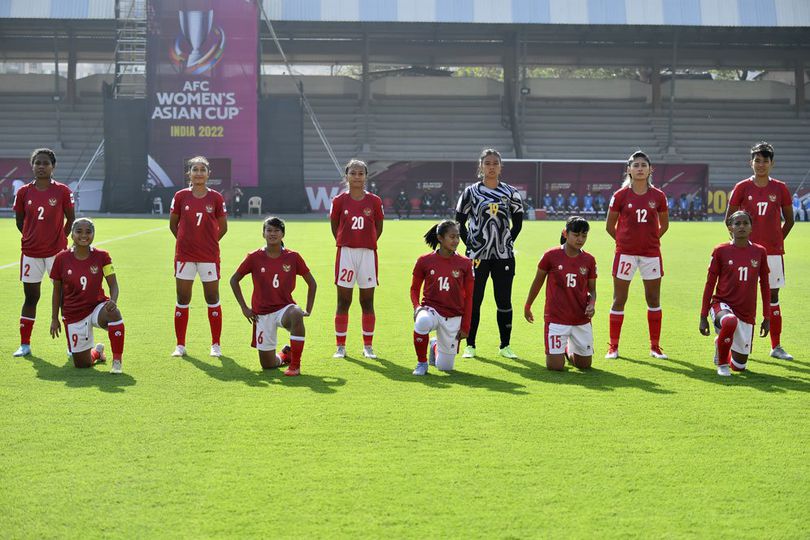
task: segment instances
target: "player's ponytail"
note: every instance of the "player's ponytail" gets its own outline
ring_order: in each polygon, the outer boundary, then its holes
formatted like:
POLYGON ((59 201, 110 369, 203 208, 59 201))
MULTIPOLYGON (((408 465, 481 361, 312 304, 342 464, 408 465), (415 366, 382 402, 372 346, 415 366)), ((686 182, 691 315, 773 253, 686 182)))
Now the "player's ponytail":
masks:
POLYGON ((458 221, 450 220, 445 220, 433 226, 423 235, 425 243, 435 250, 439 244, 439 236, 444 236, 451 227, 459 227, 458 221))
MULTIPOLYGON (((568 234, 570 232, 579 233, 587 233, 590 227, 588 221, 584 218, 580 216, 570 216, 566 222, 565 230, 568 234)), ((566 236, 561 234, 560 241, 561 245, 566 243, 566 236)))

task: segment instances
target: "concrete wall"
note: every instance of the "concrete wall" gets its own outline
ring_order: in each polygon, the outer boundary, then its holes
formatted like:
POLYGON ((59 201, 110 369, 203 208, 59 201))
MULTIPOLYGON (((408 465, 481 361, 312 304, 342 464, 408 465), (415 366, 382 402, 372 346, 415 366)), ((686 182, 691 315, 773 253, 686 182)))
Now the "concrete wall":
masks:
MULTIPOLYGON (((355 96, 359 96, 361 91, 361 81, 349 77, 325 76, 303 76, 302 78, 305 94, 310 95, 355 96)), ((280 94, 285 95, 298 94, 298 89, 294 78, 290 76, 278 75, 263 75, 261 79, 261 95, 267 95, 280 94)))
POLYGON ((502 96, 503 88, 502 83, 496 80, 481 78, 449 77, 406 77, 386 77, 373 81, 371 85, 372 95, 401 96, 486 96, 502 96))
POLYGON ((527 83, 531 91, 530 97, 539 98, 606 99, 640 99, 651 100, 651 85, 631 80, 563 79, 529 79, 527 83))
MULTIPOLYGON (((742 100, 789 100, 791 104, 795 103, 795 87, 774 81, 724 81, 702 80, 676 80, 675 99, 702 100, 723 100, 727 101, 742 100)), ((668 98, 670 94, 670 88, 668 83, 663 83, 662 88, 662 98, 668 98)))

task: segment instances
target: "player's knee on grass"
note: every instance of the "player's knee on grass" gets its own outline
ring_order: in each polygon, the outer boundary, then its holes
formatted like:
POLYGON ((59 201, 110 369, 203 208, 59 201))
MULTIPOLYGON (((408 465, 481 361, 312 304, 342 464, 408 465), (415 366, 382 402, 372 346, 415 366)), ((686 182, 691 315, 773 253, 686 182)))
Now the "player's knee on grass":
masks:
POLYGON ((573 365, 578 369, 587 369, 591 368, 592 364, 592 356, 581 356, 575 354, 573 358, 573 365))
POLYGON ((91 356, 91 350, 85 350, 87 351, 76 352, 72 353, 72 357, 74 365, 77 368, 83 369, 92 367, 94 363, 91 356))
POLYGON ((448 372, 454 370, 455 355, 450 354, 446 354, 439 351, 436 357, 435 364, 436 362, 436 368, 440 371, 448 372))
POLYGON ((565 367, 565 360, 564 355, 546 355, 546 365, 547 369, 555 371, 563 371, 565 367))
POLYGON ((281 364, 281 360, 277 357, 275 349, 270 351, 259 351, 259 356, 260 364, 263 369, 273 369, 278 368, 281 364))

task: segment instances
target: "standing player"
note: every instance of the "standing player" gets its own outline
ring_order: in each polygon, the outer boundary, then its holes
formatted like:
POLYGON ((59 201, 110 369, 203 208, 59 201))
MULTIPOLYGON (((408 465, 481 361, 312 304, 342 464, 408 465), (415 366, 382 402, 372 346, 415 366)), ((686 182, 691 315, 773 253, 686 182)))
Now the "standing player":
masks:
POLYGON ((374 290, 378 286, 377 241, 382 234, 384 218, 382 200, 377 196, 365 190, 368 171, 366 163, 357 159, 351 159, 345 167, 345 179, 349 190, 333 198, 330 213, 331 229, 337 245, 335 272, 335 282, 337 289, 337 307, 334 321, 337 348, 333 358, 344 358, 346 354, 345 345, 353 287, 357 284, 362 312, 363 355, 367 358, 376 358, 373 348, 373 339, 376 320, 374 308, 374 290))
POLYGON ((69 350, 76 368, 88 368, 97 363, 104 362, 103 345, 94 343, 93 327, 107 329, 113 356, 111 374, 122 374, 122 358, 125 336, 124 320, 117 306, 119 290, 112 262, 108 252, 91 247, 95 230, 93 222, 86 218, 80 218, 72 224, 73 247, 58 254, 55 258, 50 274, 54 287, 52 301, 52 319, 50 329, 51 337, 56 338, 60 332, 59 311, 61 307, 69 350), (102 279, 106 280, 110 295, 109 299, 103 292, 102 279))
POLYGON ((317 285, 307 266, 299 254, 284 247, 285 223, 279 218, 271 217, 264 220, 263 231, 266 246, 247 255, 230 279, 230 285, 245 317, 253 323, 252 346, 258 350, 260 363, 263 369, 272 369, 289 362, 285 375, 296 376, 300 374, 300 363, 305 340, 304 318, 312 312, 317 285), (308 286, 306 310, 301 310, 291 297, 296 285, 296 275, 301 275, 308 286), (253 289, 250 309, 246 304, 239 282, 248 274, 252 275, 253 289), (276 355, 277 330, 280 326, 290 332, 290 345, 285 347, 280 355, 276 355))
POLYGON ((208 188, 206 184, 211 171, 208 160, 201 155, 188 160, 187 171, 191 187, 176 192, 172 201, 170 217, 170 230, 176 238, 175 261, 176 292, 175 327, 177 346, 171 356, 185 356, 186 332, 195 275, 199 275, 208 309, 208 316, 212 339, 210 356, 221 357, 220 339, 222 326, 222 313, 219 296, 220 258, 219 242, 227 231, 227 215, 225 203, 221 194, 208 188))
POLYGON ((718 375, 729 376, 730 370, 741 371, 746 369, 748 356, 751 352, 756 313, 758 281, 763 303, 763 321, 760 328, 760 337, 766 337, 770 327, 768 303, 769 298, 768 271, 768 257, 765 248, 750 241, 752 230, 752 216, 746 211, 736 211, 727 218, 726 223, 732 238, 731 242, 720 244, 713 250, 702 301, 699 328, 701 334, 708 336, 710 332, 707 316, 711 315, 718 336, 715 340, 715 360, 718 375))
POLYGON ((636 151, 628 159, 627 176, 622 186, 611 198, 606 224, 607 233, 616 240, 616 249, 613 266, 613 281, 614 285, 613 302, 610 313, 610 335, 609 350, 604 358, 613 359, 618 358, 618 346, 630 282, 638 268, 643 281, 648 309, 647 315, 650 340, 650 356, 661 359, 667 359, 660 346, 662 312, 660 304, 660 293, 661 279, 664 274, 660 249, 660 239, 669 227, 667 201, 664 193, 652 185, 652 167, 649 158, 644 152, 636 151))
POLYGON ((522 227, 523 207, 520 195, 514 187, 500 181, 502 166, 500 152, 490 148, 482 151, 479 158, 478 175, 480 181, 465 188, 458 201, 456 209, 456 219, 460 225, 460 235, 467 248, 466 255, 473 260, 475 285, 470 330, 463 356, 468 359, 476 356, 476 339, 480 316, 480 307, 484 297, 487 279, 492 276, 494 294, 497 307, 497 321, 500 337, 500 355, 507 358, 518 358, 510 346, 513 313, 511 301, 512 284, 515 272, 514 243, 522 227))
POLYGON ((524 309, 524 316, 529 323, 535 322, 531 307, 548 276, 544 313, 546 362, 547 369, 558 371, 564 370, 567 355, 571 354, 571 362, 579 369, 591 368, 593 351, 593 334, 591 322, 595 310, 597 269, 594 257, 582 249, 587 239, 590 224, 581 216, 572 216, 567 221, 559 246, 546 251, 538 264, 536 275, 529 291, 524 309))
POLYGON ((68 247, 66 237, 70 233, 74 218, 74 201, 72 191, 65 185, 52 179, 52 174, 56 164, 56 158, 52 149, 40 148, 32 152, 30 159, 34 175, 33 181, 19 188, 16 194, 13 207, 16 217, 16 226, 22 234, 21 245, 20 279, 23 283, 24 299, 20 319, 20 346, 12 355, 16 357, 31 355, 30 340, 36 316, 36 309, 40 296, 42 278, 49 274, 56 254, 68 247))
POLYGON ((446 220, 429 229, 424 236, 425 241, 435 252, 419 257, 414 268, 410 294, 414 310, 414 345, 418 362, 412 374, 418 376, 425 375, 428 370, 428 348, 431 363, 442 371, 452 371, 460 339, 466 337, 469 331, 472 309, 472 301, 474 281, 471 260, 456 253, 460 239, 458 222, 446 220), (429 341, 430 331, 436 331, 437 338, 429 341), (421 303, 418 298, 424 283, 424 291, 421 303))
POLYGON ((759 142, 751 148, 751 165, 754 175, 736 184, 731 195, 726 215, 727 219, 739 209, 745 210, 753 217, 751 241, 764 247, 768 256, 770 295, 770 331, 772 348, 770 356, 784 360, 792 360, 793 356, 786 352, 781 345, 782 315, 779 303, 779 290, 785 285, 784 256, 784 241, 795 223, 791 197, 785 183, 770 177, 770 172, 774 164, 774 147, 766 142, 759 142))

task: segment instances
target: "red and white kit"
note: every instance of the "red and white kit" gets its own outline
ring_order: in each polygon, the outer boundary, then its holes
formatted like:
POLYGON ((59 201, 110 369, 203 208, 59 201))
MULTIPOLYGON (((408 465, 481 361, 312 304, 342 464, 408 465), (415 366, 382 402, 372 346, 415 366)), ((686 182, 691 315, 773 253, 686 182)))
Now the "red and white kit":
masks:
POLYGON ((171 205, 171 213, 179 216, 175 255, 175 276, 180 279, 193 280, 197 274, 203 282, 219 280, 219 266, 220 259, 219 238, 219 219, 227 214, 225 202, 221 194, 211 189, 201 198, 196 198, 189 187, 175 193, 171 205))
POLYGON ((251 299, 251 310, 258 316, 254 326, 251 346, 264 351, 275 350, 277 345, 277 330, 281 326, 281 319, 288 308, 295 304, 292 294, 296 286, 296 275, 305 276, 311 272, 300 255, 294 251, 283 249, 279 257, 271 259, 262 248, 249 253, 238 267, 236 273, 242 276, 251 275, 253 284, 253 291, 251 299))
POLYGON ((420 257, 415 264, 410 292, 411 300, 416 312, 414 328, 414 342, 419 362, 427 362, 427 350, 429 342, 429 332, 436 331, 437 338, 436 365, 439 370, 452 370, 459 343, 457 338, 459 331, 469 332, 472 310, 472 299, 474 283, 471 259, 455 253, 449 257, 443 257, 437 251, 420 257), (419 301, 419 290, 423 290, 423 299, 419 301))
POLYGON ((378 235, 377 222, 384 219, 382 200, 377 196, 367 192, 361 200, 357 201, 351 198, 347 191, 333 198, 329 219, 337 225, 337 250, 335 270, 335 283, 339 286, 351 288, 356 284, 360 288, 372 288, 378 285, 377 239, 378 235))
POLYGON ((21 248, 20 280, 26 283, 39 283, 51 270, 54 256, 68 246, 64 229, 65 212, 74 207, 73 192, 64 184, 51 180, 49 187, 42 191, 37 189, 34 182, 22 186, 16 194, 13 207, 15 214, 24 214, 21 248))
POLYGON ((538 263, 538 268, 546 272, 546 294, 544 312, 546 354, 563 354, 568 346, 569 352, 582 356, 591 356, 593 352, 593 333, 590 319, 584 314, 590 299, 589 280, 598 278, 595 258, 584 250, 574 257, 569 257, 565 252, 565 245, 548 249, 538 263))
POLYGON ((657 279, 663 276, 663 268, 660 250, 659 223, 659 214, 667 214, 667 205, 665 193, 656 188, 650 186, 645 194, 637 196, 629 186, 617 191, 611 199, 609 209, 619 214, 616 229, 616 248, 612 276, 630 281, 638 268, 643 280, 657 279))

